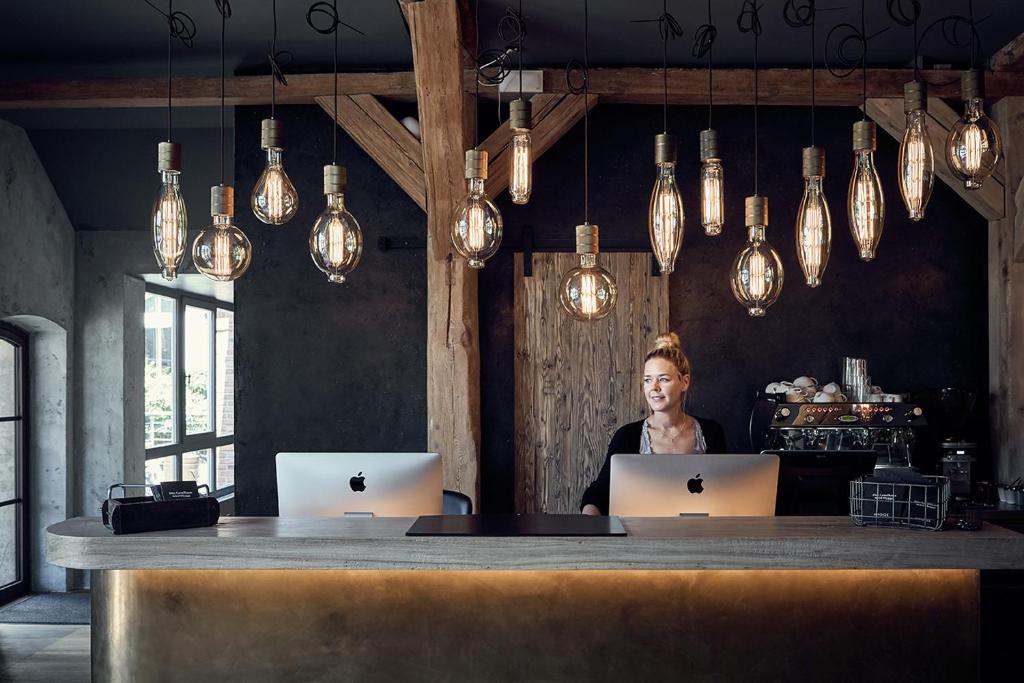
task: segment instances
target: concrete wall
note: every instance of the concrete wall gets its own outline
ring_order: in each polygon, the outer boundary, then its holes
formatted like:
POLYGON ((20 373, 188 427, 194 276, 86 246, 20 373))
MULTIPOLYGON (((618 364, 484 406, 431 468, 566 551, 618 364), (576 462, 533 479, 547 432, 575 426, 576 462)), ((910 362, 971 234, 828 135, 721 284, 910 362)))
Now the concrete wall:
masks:
POLYGON ((43 530, 50 524, 65 518, 72 510, 71 462, 73 418, 70 382, 74 316, 74 230, 45 171, 23 130, 0 120, 0 281, 0 318, 30 333, 29 463, 30 505, 28 510, 30 527, 29 541, 32 589, 45 591, 64 590, 67 586, 67 571, 46 564, 43 558, 43 530))

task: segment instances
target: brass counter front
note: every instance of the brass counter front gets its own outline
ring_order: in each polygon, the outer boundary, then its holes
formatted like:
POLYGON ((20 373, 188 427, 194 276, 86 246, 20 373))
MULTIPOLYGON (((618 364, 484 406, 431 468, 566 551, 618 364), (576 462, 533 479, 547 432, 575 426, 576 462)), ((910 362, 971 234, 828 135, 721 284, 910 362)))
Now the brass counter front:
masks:
POLYGON ((290 681, 520 681, 865 680, 976 680, 978 660, 978 572, 973 570, 681 570, 511 571, 293 570, 110 570, 93 572, 93 675, 95 681, 202 680, 290 681))

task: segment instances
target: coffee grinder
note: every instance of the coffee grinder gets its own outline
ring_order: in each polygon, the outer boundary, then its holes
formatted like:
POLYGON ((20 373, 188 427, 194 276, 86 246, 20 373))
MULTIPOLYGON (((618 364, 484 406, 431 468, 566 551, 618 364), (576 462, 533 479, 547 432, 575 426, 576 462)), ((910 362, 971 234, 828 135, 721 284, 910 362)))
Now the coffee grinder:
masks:
POLYGON ((941 414, 941 419, 935 423, 945 426, 945 435, 941 437, 939 444, 939 453, 943 477, 949 478, 951 493, 955 498, 967 499, 971 494, 972 481, 971 476, 972 465, 976 460, 977 444, 969 439, 965 433, 966 424, 974 405, 976 394, 972 391, 959 388, 945 388, 940 391, 938 407, 941 414))

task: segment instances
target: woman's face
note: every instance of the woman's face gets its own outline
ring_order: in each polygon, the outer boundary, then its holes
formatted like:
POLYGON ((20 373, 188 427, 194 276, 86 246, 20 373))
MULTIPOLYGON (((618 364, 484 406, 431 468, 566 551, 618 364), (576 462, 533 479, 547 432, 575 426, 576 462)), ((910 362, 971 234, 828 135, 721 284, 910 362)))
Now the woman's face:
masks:
POLYGON ((643 380, 643 389, 645 397, 652 411, 657 412, 677 412, 681 410, 683 396, 690 386, 690 375, 681 375, 674 363, 662 358, 653 358, 645 362, 643 380))

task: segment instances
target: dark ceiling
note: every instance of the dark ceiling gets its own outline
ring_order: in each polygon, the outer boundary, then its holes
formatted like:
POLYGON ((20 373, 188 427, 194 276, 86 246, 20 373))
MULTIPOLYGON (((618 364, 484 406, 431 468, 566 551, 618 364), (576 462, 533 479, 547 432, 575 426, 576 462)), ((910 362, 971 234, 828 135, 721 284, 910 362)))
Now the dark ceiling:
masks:
MULTIPOLYGON (((166 23, 145 0, 61 0, 45 3, 5 0, 0 39, 3 79, 163 76, 166 51, 166 23)), ((661 51, 656 23, 631 23, 661 15, 662 0, 590 0, 591 62, 597 66, 641 66, 661 64, 661 51)), ((402 16, 395 0, 343 0, 339 2, 342 19, 367 35, 344 31, 341 60, 344 70, 390 70, 411 68, 411 54, 402 16)), ((524 0, 529 34, 525 52, 529 66, 560 66, 573 57, 582 57, 582 0, 524 0)), ((227 28, 228 66, 237 73, 258 73, 266 69, 266 56, 271 30, 271 0, 235 0, 227 28)), ((331 39, 310 29, 304 20, 311 0, 278 0, 279 29, 278 48, 293 52, 292 71, 327 71, 331 61, 331 39)), ((219 66, 219 17, 213 0, 177 0, 174 8, 191 14, 198 28, 193 49, 177 49, 178 74, 216 74, 219 66)), ((801 66, 808 60, 808 31, 787 26, 783 19, 784 0, 762 0, 761 63, 767 66, 801 66)), ((903 66, 912 60, 912 29, 894 25, 887 12, 887 0, 868 0, 866 8, 868 34, 890 27, 868 43, 870 66, 903 66)), ((1020 0, 974 0, 982 56, 986 58, 1024 30, 1024 3, 1020 0)), ((736 20, 742 0, 713 0, 713 13, 718 32, 714 55, 722 66, 748 66, 752 55, 751 37, 738 32, 736 20)), ((700 63, 690 55, 695 29, 706 20, 706 0, 669 0, 668 8, 681 25, 685 34, 670 45, 670 61, 678 66, 700 63)), ((834 9, 819 12, 819 62, 828 28, 843 22, 859 23, 860 3, 855 0, 835 0, 821 5, 834 9)), ((501 48, 497 23, 511 2, 480 0, 482 48, 501 48)), ((921 51, 935 63, 964 64, 969 50, 946 44, 937 28, 925 38, 921 51)), ((921 29, 942 16, 967 13, 968 0, 922 0, 921 29)), ((166 0, 151 0, 164 8, 166 0)), ((912 0, 898 0, 908 6, 912 0)))

